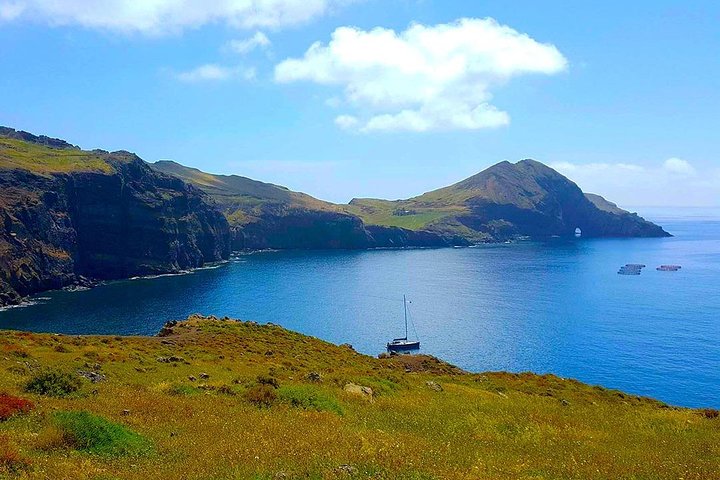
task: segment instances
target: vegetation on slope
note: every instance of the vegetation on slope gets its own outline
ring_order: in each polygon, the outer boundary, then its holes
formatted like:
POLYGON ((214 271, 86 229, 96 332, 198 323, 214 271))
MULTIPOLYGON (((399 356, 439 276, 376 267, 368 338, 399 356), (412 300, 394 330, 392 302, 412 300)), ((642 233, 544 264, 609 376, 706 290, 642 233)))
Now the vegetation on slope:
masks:
POLYGON ((106 160, 103 153, 85 151, 75 148, 52 148, 44 145, 36 144, 13 138, 5 137, 0 135, 0 168, 5 169, 18 168, 41 174, 63 173, 81 171, 92 171, 106 173, 110 173, 115 170, 106 160))
POLYGON ((172 161, 158 161, 151 165, 157 170, 175 176, 186 182, 196 186, 212 196, 225 211, 228 219, 232 225, 240 225, 248 223, 268 209, 274 211, 301 210, 339 212, 341 208, 331 203, 322 201, 303 193, 289 190, 285 187, 258 181, 235 175, 217 175, 204 172, 194 168, 184 166, 172 161))
POLYGON ((428 230, 449 238, 456 236, 475 242, 504 240, 520 236, 573 236, 576 227, 580 227, 585 235, 595 237, 667 236, 661 228, 631 213, 621 209, 597 195, 586 195, 571 181, 546 165, 533 160, 523 160, 514 164, 504 161, 455 184, 405 200, 390 201, 374 199, 352 199, 346 210, 359 216, 368 224, 399 226, 415 230, 428 230))
POLYGON ((166 326, 161 337, 86 337, 0 332, 0 392, 31 401, 35 408, 22 410, 0 423, 0 478, 64 478, 83 479, 374 478, 378 479, 575 478, 707 479, 720 477, 720 421, 715 410, 701 411, 668 407, 658 402, 547 375, 495 373, 470 374, 427 356, 405 356, 376 359, 356 353, 349 346, 336 346, 270 325, 191 317, 188 321, 166 326), (50 370, 70 373, 82 379, 82 388, 66 397, 56 397, 24 392, 33 377, 50 370))

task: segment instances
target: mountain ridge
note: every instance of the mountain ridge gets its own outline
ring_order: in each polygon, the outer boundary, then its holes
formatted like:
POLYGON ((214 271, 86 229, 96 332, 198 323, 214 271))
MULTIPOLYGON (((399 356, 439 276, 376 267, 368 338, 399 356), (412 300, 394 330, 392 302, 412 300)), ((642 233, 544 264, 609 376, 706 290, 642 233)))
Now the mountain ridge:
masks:
POLYGON ((84 150, 65 141, 0 126, 0 305, 19 302, 22 297, 48 289, 139 275, 176 272, 227 258, 232 250, 265 249, 349 249, 462 246, 530 237, 572 237, 578 227, 586 237, 660 237, 670 235, 660 227, 594 194, 584 194, 576 184, 544 164, 528 159, 515 163, 501 162, 454 184, 404 200, 357 199, 340 206, 288 188, 235 175, 214 175, 170 161, 148 163, 129 151, 84 150))

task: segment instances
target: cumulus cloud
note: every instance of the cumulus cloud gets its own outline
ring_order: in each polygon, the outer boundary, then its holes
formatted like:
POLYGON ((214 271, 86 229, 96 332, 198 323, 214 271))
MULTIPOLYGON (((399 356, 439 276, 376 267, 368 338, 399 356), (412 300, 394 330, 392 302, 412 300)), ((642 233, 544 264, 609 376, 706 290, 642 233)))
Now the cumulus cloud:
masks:
POLYGON ((126 33, 160 34, 194 28, 213 23, 222 23, 239 28, 274 28, 301 23, 326 13, 331 9, 348 3, 353 0, 125 0, 0 0, 0 20, 10 20, 23 18, 55 25, 77 25, 89 28, 115 31, 126 33))
POLYGON ((580 163, 562 162, 549 165, 575 182, 586 192, 598 193, 615 202, 627 206, 717 206, 720 195, 720 177, 717 171, 710 169, 701 171, 688 161, 677 158, 670 158, 664 161, 646 165, 623 163, 580 163))
MULTIPOLYGON (((359 111, 351 116, 357 120, 352 126, 364 132, 405 130, 418 132, 448 129, 463 129, 470 130, 503 126, 509 124, 510 116, 491 104, 492 89, 515 77, 526 74, 555 74, 566 70, 568 62, 555 46, 541 43, 491 18, 482 19, 466 18, 451 23, 429 26, 414 24, 400 33, 380 27, 367 31, 351 27, 340 27, 335 30, 329 43, 315 42, 301 58, 290 58, 275 66, 275 80, 281 83, 308 81, 323 85, 342 87, 345 101, 359 111)), ((336 118, 337 125, 348 128, 348 113, 336 118)))
POLYGON ((271 44, 271 42, 267 36, 262 32, 258 31, 251 37, 241 40, 232 40, 227 44, 227 48, 232 51, 239 54, 244 55, 249 53, 257 48, 267 49, 271 44))
POLYGON ((228 67, 215 64, 204 64, 188 71, 178 73, 174 76, 181 81, 191 83, 196 83, 210 81, 219 82, 239 78, 247 80, 253 80, 256 76, 256 71, 254 68, 236 67, 228 67))

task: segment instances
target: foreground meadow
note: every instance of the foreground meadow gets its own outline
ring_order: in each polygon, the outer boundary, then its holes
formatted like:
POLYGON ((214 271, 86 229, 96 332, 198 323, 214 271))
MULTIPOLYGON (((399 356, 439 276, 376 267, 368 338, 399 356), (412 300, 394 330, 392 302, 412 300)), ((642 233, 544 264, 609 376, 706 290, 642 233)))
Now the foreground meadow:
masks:
POLYGON ((158 337, 65 336, 2 331, 0 339, 0 478, 47 479, 244 479, 307 478, 448 479, 617 479, 720 479, 720 420, 716 411, 673 408, 658 402, 551 376, 498 373, 470 374, 427 356, 399 356, 377 359, 356 353, 350 346, 337 346, 274 326, 195 316, 176 324, 169 324, 158 337))

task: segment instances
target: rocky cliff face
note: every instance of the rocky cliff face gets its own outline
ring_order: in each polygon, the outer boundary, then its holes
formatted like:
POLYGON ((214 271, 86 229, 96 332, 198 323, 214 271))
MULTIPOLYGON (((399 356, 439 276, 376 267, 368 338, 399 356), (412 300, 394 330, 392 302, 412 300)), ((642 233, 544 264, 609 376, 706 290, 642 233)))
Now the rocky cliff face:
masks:
POLYGON ((126 278, 131 276, 175 272, 228 258, 230 251, 230 232, 228 223, 204 193, 178 179, 155 172, 137 156, 124 152, 85 152, 42 136, 34 143, 32 135, 21 132, 23 136, 0 136, 0 305, 18 302, 21 297, 41 291, 96 280, 126 278), (66 156, 72 157, 72 168, 67 168, 66 156))

